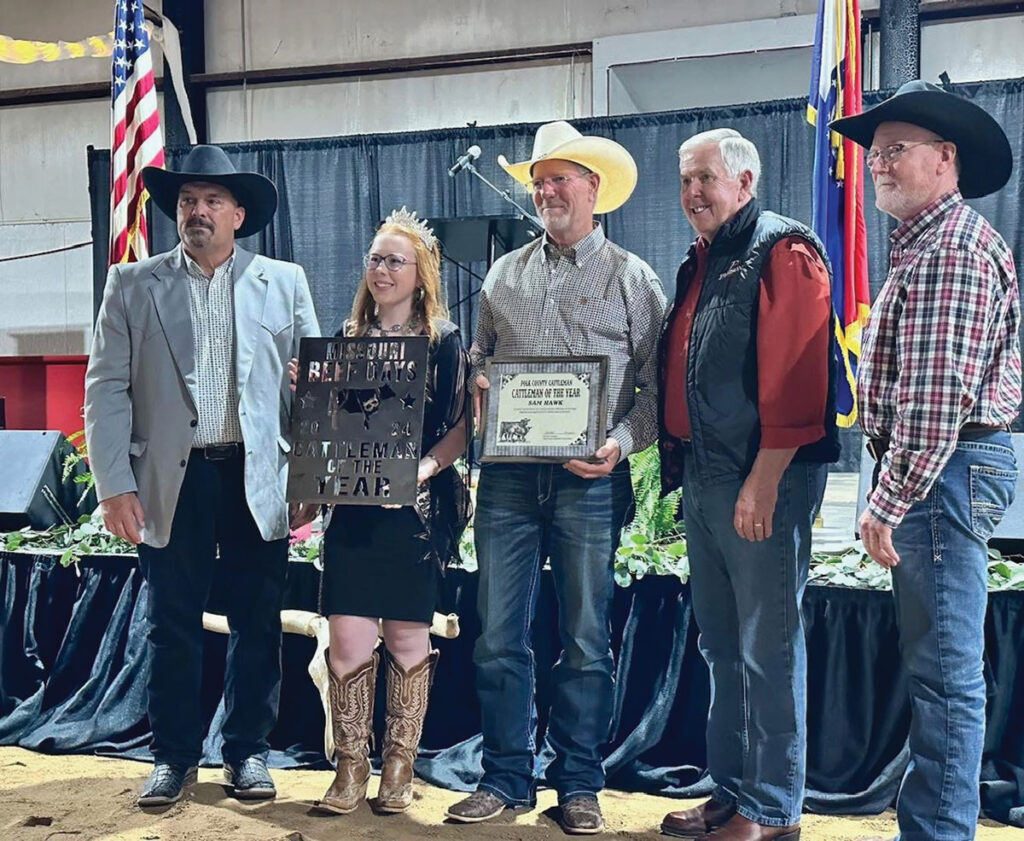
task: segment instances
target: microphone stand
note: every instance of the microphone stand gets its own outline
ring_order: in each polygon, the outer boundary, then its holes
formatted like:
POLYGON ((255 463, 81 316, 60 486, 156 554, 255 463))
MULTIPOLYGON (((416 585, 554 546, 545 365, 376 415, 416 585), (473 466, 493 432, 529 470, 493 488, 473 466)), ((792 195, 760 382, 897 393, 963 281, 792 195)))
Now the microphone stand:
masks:
POLYGON ((474 272, 467 266, 442 253, 443 259, 465 272, 472 278, 480 282, 481 286, 465 295, 449 306, 449 310, 456 311, 461 304, 476 296, 481 290, 485 278, 474 272))
POLYGON ((464 168, 470 172, 506 202, 511 205, 519 212, 517 218, 521 219, 529 223, 535 230, 539 235, 545 231, 540 220, 531 214, 524 208, 513 198, 508 190, 502 190, 491 182, 477 170, 472 161, 468 161, 464 168))
MULTIPOLYGON (((526 221, 534 230, 537 235, 545 232, 541 220, 532 215, 516 201, 508 190, 502 190, 490 181, 476 169, 472 160, 468 160, 460 171, 467 170, 506 202, 514 207, 519 212, 514 218, 526 221)), ((465 266, 446 256, 442 255, 444 259, 466 272, 473 278, 483 283, 484 279, 465 266)), ((449 307, 453 310, 466 301, 475 296, 481 291, 482 286, 459 299, 455 304, 449 307)))

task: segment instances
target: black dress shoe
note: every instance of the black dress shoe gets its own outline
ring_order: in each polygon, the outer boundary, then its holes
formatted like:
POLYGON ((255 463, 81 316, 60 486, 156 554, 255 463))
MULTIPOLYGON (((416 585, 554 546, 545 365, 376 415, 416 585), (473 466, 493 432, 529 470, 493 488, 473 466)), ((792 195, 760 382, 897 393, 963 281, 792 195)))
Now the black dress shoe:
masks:
POLYGON ((224 762, 224 774, 227 784, 233 788, 233 793, 236 798, 243 800, 254 800, 275 798, 277 793, 276 788, 267 768, 265 760, 259 756, 252 756, 238 763, 224 762))
POLYGON ((197 767, 175 765, 167 763, 157 762, 146 783, 137 801, 138 805, 143 807, 168 805, 179 800, 187 787, 195 783, 197 779, 197 767))

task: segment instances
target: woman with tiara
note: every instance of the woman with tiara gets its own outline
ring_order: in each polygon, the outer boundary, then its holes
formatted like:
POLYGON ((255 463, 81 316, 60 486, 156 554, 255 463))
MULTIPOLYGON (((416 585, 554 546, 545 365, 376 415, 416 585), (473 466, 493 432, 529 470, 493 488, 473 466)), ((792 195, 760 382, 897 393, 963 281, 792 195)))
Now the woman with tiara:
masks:
POLYGON ((450 320, 442 298, 439 242, 425 222, 404 208, 389 215, 378 230, 364 261, 365 270, 349 316, 338 335, 354 337, 427 335, 430 339, 417 505, 402 507, 335 506, 325 532, 321 611, 329 617, 330 643, 327 655, 336 764, 335 779, 317 807, 340 815, 354 811, 365 797, 371 769, 368 756, 379 655, 376 646, 380 619, 383 631, 387 707, 377 808, 384 812, 403 812, 412 802, 413 765, 421 736, 431 682, 438 654, 430 645, 429 626, 436 605, 443 566, 457 554, 458 536, 465 521, 466 491, 453 464, 465 448, 467 429, 467 359, 458 329, 450 320))

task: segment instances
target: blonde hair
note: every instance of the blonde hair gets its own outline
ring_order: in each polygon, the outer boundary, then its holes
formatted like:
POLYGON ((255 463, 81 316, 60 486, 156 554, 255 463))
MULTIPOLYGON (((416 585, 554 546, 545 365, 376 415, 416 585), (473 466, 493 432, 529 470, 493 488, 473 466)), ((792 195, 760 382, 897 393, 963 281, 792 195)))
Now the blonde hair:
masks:
MULTIPOLYGON (((425 325, 432 344, 438 341, 441 332, 437 322, 449 319, 449 311, 443 299, 440 272, 440 248, 436 241, 429 247, 416 229, 404 224, 386 221, 375 233, 375 238, 381 234, 400 234, 410 241, 416 255, 417 287, 413 302, 413 312, 425 325)), ((367 274, 365 270, 355 294, 346 332, 350 336, 363 336, 377 317, 376 305, 367 283, 367 274)))

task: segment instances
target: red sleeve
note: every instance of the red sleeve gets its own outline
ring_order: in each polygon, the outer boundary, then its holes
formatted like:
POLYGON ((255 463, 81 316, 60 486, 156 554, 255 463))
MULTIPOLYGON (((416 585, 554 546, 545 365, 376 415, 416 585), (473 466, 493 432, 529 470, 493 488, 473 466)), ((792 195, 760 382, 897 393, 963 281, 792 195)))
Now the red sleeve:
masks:
POLYGON ((814 248, 803 237, 793 236, 782 240, 773 247, 762 273, 758 314, 757 342, 758 364, 758 398, 761 427, 761 449, 785 449, 813 443, 825 435, 825 412, 828 386, 829 354, 829 331, 832 326, 830 289, 828 271, 814 248))

